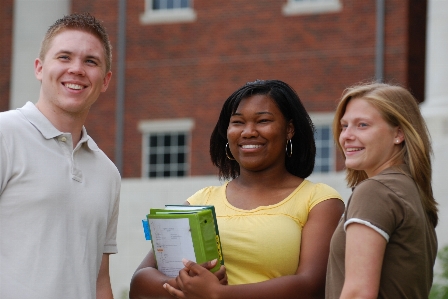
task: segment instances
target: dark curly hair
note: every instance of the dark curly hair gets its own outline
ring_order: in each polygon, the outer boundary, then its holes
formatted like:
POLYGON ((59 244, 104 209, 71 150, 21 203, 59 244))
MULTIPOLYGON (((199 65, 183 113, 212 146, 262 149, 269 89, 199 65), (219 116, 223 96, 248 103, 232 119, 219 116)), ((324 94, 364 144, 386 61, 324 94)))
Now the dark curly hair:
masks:
POLYGON ((227 131, 230 119, 237 109, 241 101, 246 98, 256 95, 266 95, 274 101, 287 121, 292 121, 294 127, 295 133, 291 140, 294 147, 293 155, 289 158, 285 152, 286 157, 285 162, 286 169, 292 174, 299 177, 304 178, 308 177, 312 172, 314 168, 316 149, 314 135, 315 129, 310 117, 304 107, 295 91, 287 84, 278 80, 255 80, 257 81, 247 83, 234 92, 225 102, 220 113, 219 118, 210 138, 210 153, 212 162, 219 170, 219 177, 223 179, 229 179, 238 177, 240 173, 240 168, 237 161, 228 159, 226 155, 227 131))
POLYGON ((110 71, 112 60, 112 52, 111 54, 112 47, 108 35, 104 26, 94 17, 88 13, 74 13, 57 20, 54 24, 49 27, 41 44, 39 58, 43 61, 54 37, 65 29, 72 29, 84 31, 92 34, 98 38, 101 42, 105 51, 106 69, 106 73, 110 71))

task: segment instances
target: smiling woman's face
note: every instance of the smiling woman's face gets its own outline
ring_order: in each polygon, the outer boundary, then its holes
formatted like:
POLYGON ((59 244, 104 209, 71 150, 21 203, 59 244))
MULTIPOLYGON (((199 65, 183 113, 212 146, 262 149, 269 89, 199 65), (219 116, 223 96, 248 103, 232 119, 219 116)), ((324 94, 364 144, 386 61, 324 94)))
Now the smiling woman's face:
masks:
POLYGON ((260 171, 275 166, 280 166, 285 167, 285 153, 286 141, 292 138, 294 131, 293 125, 286 121, 282 113, 273 100, 265 95, 255 95, 242 100, 234 114, 231 116, 227 132, 228 143, 233 156, 240 165, 241 170, 260 171))
POLYGON ((350 100, 347 105, 345 112, 340 121, 341 125, 341 133, 339 137, 339 142, 344 151, 346 167, 355 170, 364 170, 370 178, 397 162, 393 159, 401 149, 401 143, 404 139, 402 131, 397 127, 390 126, 384 119, 376 108, 363 98, 356 98, 350 100))

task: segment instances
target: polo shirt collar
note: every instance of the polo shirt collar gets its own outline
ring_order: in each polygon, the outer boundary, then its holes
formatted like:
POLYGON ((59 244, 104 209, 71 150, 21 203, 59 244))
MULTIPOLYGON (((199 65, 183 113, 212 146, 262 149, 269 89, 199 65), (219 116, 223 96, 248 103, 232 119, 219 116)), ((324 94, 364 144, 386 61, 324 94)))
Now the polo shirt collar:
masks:
MULTIPOLYGON (((55 128, 51 122, 44 116, 32 102, 27 102, 23 107, 18 109, 35 128, 42 134, 45 139, 51 139, 60 136, 64 133, 55 128)), ((89 148, 93 151, 99 151, 98 146, 88 134, 84 126, 82 128, 82 135, 79 143, 86 143, 89 148)))

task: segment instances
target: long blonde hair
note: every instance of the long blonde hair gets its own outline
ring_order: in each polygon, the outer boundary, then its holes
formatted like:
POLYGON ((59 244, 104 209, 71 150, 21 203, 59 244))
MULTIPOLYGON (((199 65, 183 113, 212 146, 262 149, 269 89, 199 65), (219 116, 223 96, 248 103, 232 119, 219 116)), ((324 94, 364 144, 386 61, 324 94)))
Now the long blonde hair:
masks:
MULTIPOLYGON (((435 227, 438 223, 437 204, 433 196, 431 181, 432 172, 431 163, 432 148, 429 133, 425 122, 421 114, 417 101, 408 90, 400 86, 381 83, 368 83, 353 86, 345 90, 337 107, 333 123, 333 136, 339 149, 343 152, 341 145, 339 143, 339 137, 341 133, 341 126, 340 121, 344 114, 348 103, 351 99, 362 98, 378 109, 384 120, 393 127, 400 127, 404 134, 404 141, 397 158, 409 166, 411 175, 418 187, 422 204, 427 214, 430 221, 435 227)), ((346 170, 346 180, 349 187, 353 187, 367 178, 366 172, 362 170, 347 169, 346 170)))

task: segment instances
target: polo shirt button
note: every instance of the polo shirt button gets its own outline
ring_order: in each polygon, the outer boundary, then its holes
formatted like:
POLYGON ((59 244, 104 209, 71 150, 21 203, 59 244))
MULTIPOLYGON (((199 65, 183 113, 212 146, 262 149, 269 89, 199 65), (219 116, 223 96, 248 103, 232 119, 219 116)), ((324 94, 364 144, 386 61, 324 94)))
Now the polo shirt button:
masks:
POLYGON ((65 142, 66 142, 67 138, 63 136, 63 137, 60 138, 60 141, 65 142))

